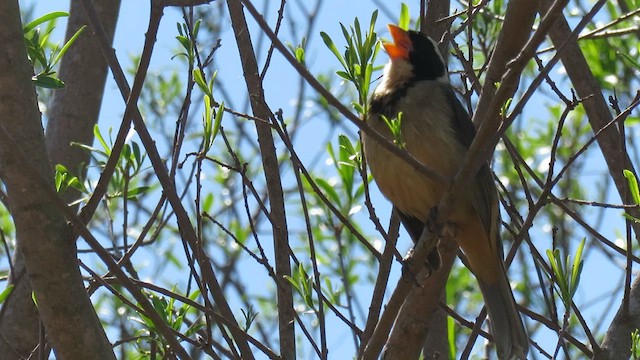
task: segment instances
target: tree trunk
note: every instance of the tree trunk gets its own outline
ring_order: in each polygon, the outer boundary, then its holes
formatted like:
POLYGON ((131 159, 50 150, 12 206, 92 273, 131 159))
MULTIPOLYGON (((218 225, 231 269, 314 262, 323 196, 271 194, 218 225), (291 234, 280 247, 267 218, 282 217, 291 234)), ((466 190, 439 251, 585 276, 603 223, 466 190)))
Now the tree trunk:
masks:
MULTIPOLYGON (((5 47, 0 56, 0 113, 0 175, 5 185, 11 213, 15 224, 18 245, 48 339, 58 358, 71 359, 97 358, 102 359, 115 359, 111 346, 84 288, 77 262, 75 242, 70 241, 71 233, 61 212, 54 204, 43 200, 48 198, 45 193, 54 190, 52 170, 47 153, 35 92, 31 80, 33 70, 28 62, 23 37, 18 2, 14 0, 0 3, 0 20, 4 24, 0 31, 0 38, 5 47)), ((34 310, 27 308, 17 309, 15 304, 32 302, 22 286, 22 292, 16 292, 7 303, 5 312, 0 324, 3 340, 1 358, 5 359, 18 358, 27 354, 17 352, 35 345, 32 341, 37 338, 32 331, 37 329, 34 310), (15 338, 17 329, 27 332, 25 340, 15 338), (23 322, 16 316, 25 316, 23 322)), ((21 269, 22 263, 17 261, 16 268, 21 269)))

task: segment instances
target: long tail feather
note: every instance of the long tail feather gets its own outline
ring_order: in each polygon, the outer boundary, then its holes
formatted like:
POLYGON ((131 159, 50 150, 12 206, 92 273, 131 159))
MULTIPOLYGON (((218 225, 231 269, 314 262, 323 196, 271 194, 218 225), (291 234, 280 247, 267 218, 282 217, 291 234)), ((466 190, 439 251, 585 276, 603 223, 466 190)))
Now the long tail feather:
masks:
POLYGON ((528 348, 528 336, 526 332, 521 318, 516 308, 516 304, 506 275, 503 271, 498 277, 498 281, 492 284, 485 282, 477 278, 484 297, 491 323, 492 332, 496 345, 499 358, 503 360, 526 360, 526 356, 528 348))

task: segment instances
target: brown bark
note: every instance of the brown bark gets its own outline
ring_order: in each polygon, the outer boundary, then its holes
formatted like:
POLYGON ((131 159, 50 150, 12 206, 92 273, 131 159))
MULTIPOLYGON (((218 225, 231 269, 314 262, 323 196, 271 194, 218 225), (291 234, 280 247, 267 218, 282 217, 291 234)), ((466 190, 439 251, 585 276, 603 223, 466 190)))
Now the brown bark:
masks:
POLYGON ((440 306, 440 302, 453 264, 456 258, 458 245, 451 241, 443 241, 439 249, 442 259, 443 267, 422 281, 420 286, 414 286, 404 303, 385 347, 383 358, 390 359, 418 359, 421 352, 424 348, 424 359, 448 359, 448 347, 446 315, 440 306))
MULTIPOLYGON (((263 165, 265 173, 269 199, 274 242, 276 269, 276 276, 281 279, 285 276, 291 276, 291 267, 289 257, 290 252, 283 192, 274 142, 270 127, 256 120, 256 126, 263 165)), ((242 4, 238 0, 228 1, 228 5, 243 68, 245 80, 254 116, 264 119, 274 118, 266 103, 253 47, 244 15, 242 4)), ((296 358, 295 341, 295 311, 293 307, 293 293, 291 285, 287 282, 282 282, 277 291, 280 352, 283 359, 292 359, 296 358)))
MULTIPOLYGON (((66 84, 66 88, 53 93, 52 102, 49 107, 46 141, 52 164, 63 164, 75 174, 83 177, 87 169, 81 165, 88 163, 90 154, 86 151, 70 146, 71 142, 91 144, 93 140, 93 125, 97 123, 107 72, 107 65, 96 44, 94 36, 90 31, 86 31, 83 35, 79 37, 63 58, 60 65, 60 77, 66 84)), ((30 301, 32 290, 25 272, 24 260, 20 252, 16 252, 14 259, 14 271, 10 277, 10 283, 15 286, 10 297, 4 302, 0 316, 0 354, 7 359, 14 358, 9 354, 29 354, 39 342, 39 317, 35 305, 30 301)), ((120 1, 102 1, 97 4, 103 23, 112 41, 118 14, 120 1)), ((87 23, 83 10, 78 2, 72 2, 66 35, 67 40, 83 25, 87 23)), ((65 195, 65 199, 70 202, 80 195, 73 189, 69 189, 65 195)))
MULTIPOLYGON (((71 359, 97 358, 104 359, 115 359, 111 346, 84 288, 81 275, 77 263, 75 243, 69 241, 69 230, 65 219, 55 205, 47 201, 41 185, 44 178, 48 187, 53 188, 52 170, 48 157, 35 93, 31 80, 33 70, 28 62, 23 37, 18 4, 15 0, 0 3, 0 21, 4 24, 0 29, 0 40, 5 47, 0 57, 0 174, 5 185, 16 230, 18 249, 22 254, 48 340, 54 349, 58 358, 71 359), (30 162, 27 167, 20 159, 27 155, 30 162)), ((9 353, 6 358, 16 357, 15 353, 9 353)))

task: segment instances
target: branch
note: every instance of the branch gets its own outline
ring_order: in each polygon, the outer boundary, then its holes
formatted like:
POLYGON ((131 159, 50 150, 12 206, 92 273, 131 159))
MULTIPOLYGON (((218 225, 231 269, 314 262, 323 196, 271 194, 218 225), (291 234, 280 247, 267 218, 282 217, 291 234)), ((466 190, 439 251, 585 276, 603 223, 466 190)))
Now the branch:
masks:
POLYGON ((599 351, 596 351, 593 359, 598 360, 614 360, 622 358, 627 358, 630 353, 631 345, 631 333, 635 330, 639 328, 640 320, 640 277, 636 277, 631 287, 629 298, 630 300, 628 312, 623 306, 620 307, 607 331, 603 340, 599 351))
MULTIPOLYGON (((123 282, 125 287, 136 300, 144 311, 146 316, 150 318, 156 326, 156 330, 166 339, 172 350, 183 359, 190 359, 189 355, 173 335, 173 330, 165 323, 149 300, 124 272, 114 260, 111 255, 99 242, 86 227, 82 221, 57 193, 49 182, 48 178, 39 174, 23 149, 19 148, 18 142, 11 135, 8 128, 0 124, 0 136, 2 143, 17 149, 13 154, 24 170, 32 175, 31 179, 32 183, 31 191, 49 200, 45 203, 51 206, 56 213, 67 218, 76 230, 91 247, 112 272, 123 282)), ((87 313, 80 313, 74 316, 66 312, 62 312, 64 320, 62 327, 48 331, 48 337, 51 341, 58 357, 75 359, 83 358, 89 354, 93 356, 105 356, 109 359, 116 357, 98 349, 99 354, 83 343, 91 338, 84 335, 92 327, 87 326, 69 326, 69 318, 76 321, 76 316, 87 316, 87 313), (73 342, 60 347, 53 341, 60 335, 71 338, 65 340, 73 342)), ((77 270, 84 299, 88 302, 93 316, 98 325, 98 334, 104 331, 90 303, 82 282, 74 250, 72 258, 72 266, 68 267, 60 278, 71 283, 67 278, 71 268, 77 270)), ((56 304, 51 310, 44 307, 40 297, 37 297, 38 302, 41 313, 45 311, 60 312, 60 304, 56 304)), ((73 293, 68 294, 61 300, 73 304, 73 293)), ((112 355, 111 345, 104 334, 107 348, 112 355)), ((75 247, 75 242, 69 242, 67 236, 62 239, 75 247)), ((38 292, 37 283, 32 279, 35 291, 38 292)), ((44 298, 49 297, 55 291, 49 291, 44 298)), ((43 276, 44 280, 52 283, 51 279, 43 276)), ((62 291, 71 291, 67 285, 62 291)), ((25 258, 29 267, 29 257, 25 258)), ((78 312, 72 304, 73 311, 78 312)), ((63 247, 63 251, 69 250, 63 247)), ((89 344, 90 347, 97 344, 89 344)))
MULTIPOLYGON (((52 164, 62 164, 76 175, 83 179, 91 156, 87 151, 70 145, 73 142, 88 144, 93 144, 93 126, 97 122, 107 73, 107 65, 98 48, 93 34, 87 32, 78 38, 62 59, 59 72, 66 85, 64 89, 53 91, 51 103, 49 107, 46 136, 46 145, 52 164)), ((19 251, 15 253, 14 268, 11 272, 10 281, 15 287, 4 303, 0 312, 0 354, 8 356, 9 352, 20 354, 26 357, 39 343, 39 319, 37 310, 31 300, 32 290, 28 278, 24 275, 26 270, 23 256, 19 251)), ((109 35, 108 40, 112 41, 118 16, 120 1, 98 2, 98 13, 109 35)), ((70 14, 66 34, 67 41, 82 26, 88 22, 79 2, 71 2, 70 14)), ((78 197, 79 193, 71 187, 65 194, 65 199, 70 202, 78 197)))
MULTIPOLYGON (((259 122, 255 122, 268 192, 272 222, 272 232, 274 240, 274 247, 276 275, 280 277, 291 276, 290 252, 284 198, 277 155, 272 134, 270 128, 259 122)), ((254 116, 265 119, 274 119, 273 115, 266 102, 256 59, 242 5, 239 0, 231 0, 227 3, 244 73, 245 80, 254 116)), ((277 286, 277 292, 280 350, 282 358, 291 359, 296 358, 295 343, 295 310, 293 304, 293 292, 291 284, 283 282, 282 286, 277 286)))
POLYGON ((399 313, 394 325, 393 330, 386 344, 383 354, 383 358, 396 359, 419 359, 420 351, 424 348, 424 359, 431 359, 444 358, 448 357, 447 347, 435 346, 441 343, 443 338, 448 346, 446 320, 443 327, 438 326, 436 314, 443 313, 440 304, 452 266, 457 256, 458 246, 454 241, 446 240, 439 243, 438 250, 442 258, 443 267, 434 273, 417 286, 413 286, 411 293, 407 297, 399 313), (434 339, 428 343, 432 346, 423 346, 425 341, 428 336, 434 339))

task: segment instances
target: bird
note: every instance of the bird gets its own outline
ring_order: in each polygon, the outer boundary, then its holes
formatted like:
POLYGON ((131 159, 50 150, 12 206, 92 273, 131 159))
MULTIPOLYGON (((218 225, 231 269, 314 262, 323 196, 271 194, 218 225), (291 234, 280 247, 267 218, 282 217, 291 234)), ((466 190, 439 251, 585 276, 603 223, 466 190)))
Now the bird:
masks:
MULTIPOLYGON (((449 81, 447 67, 435 41, 421 32, 405 30, 390 23, 389 29, 393 42, 382 42, 390 60, 384 67, 383 74, 369 101, 369 109, 365 117, 366 124, 389 141, 399 140, 389 125, 389 119, 399 119, 401 147, 428 168, 448 178, 453 178, 459 169, 475 136, 476 130, 468 114, 458 99, 449 81)), ((489 165, 484 164, 453 205, 453 210, 448 222, 454 225, 453 237, 462 250, 477 280, 487 308, 498 359, 524 360, 528 351, 528 336, 519 313, 505 270, 499 230, 501 224, 497 191, 489 165)), ((364 131, 362 139, 366 163, 379 189, 398 211, 401 221, 414 242, 418 241, 433 211, 449 188, 450 184, 426 176, 387 149, 364 131)))

